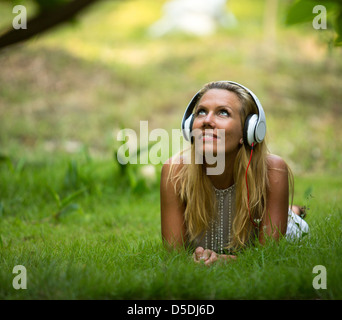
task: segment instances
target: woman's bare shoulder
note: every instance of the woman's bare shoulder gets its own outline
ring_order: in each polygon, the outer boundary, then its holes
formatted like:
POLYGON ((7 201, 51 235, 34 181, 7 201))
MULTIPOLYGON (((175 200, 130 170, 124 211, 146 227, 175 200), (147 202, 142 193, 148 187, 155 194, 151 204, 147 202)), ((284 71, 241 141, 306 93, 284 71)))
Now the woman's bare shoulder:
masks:
POLYGON ((267 157, 267 162, 268 170, 276 169, 277 170, 283 170, 287 171, 288 170, 288 166, 284 159, 277 155, 273 154, 269 154, 267 157))
POLYGON ((174 173, 176 173, 176 174, 184 167, 185 163, 185 156, 180 154, 177 154, 168 159, 163 163, 162 170, 162 176, 167 174, 168 175, 172 167, 173 169, 174 167, 174 173))

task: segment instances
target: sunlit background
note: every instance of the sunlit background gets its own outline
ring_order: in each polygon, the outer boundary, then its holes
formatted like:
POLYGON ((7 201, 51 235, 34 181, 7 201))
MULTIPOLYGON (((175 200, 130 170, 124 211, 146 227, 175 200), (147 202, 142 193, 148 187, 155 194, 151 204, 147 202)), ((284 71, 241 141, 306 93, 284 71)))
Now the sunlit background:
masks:
MULTIPOLYGON (((93 157, 109 158, 118 146, 117 133, 121 128, 133 128, 139 136, 139 121, 148 120, 149 129, 162 128, 168 131, 179 128, 182 115, 189 100, 202 85, 213 80, 234 80, 247 86, 257 94, 265 109, 268 123, 268 139, 270 151, 284 157, 296 173, 320 172, 341 173, 342 136, 341 132, 342 68, 341 49, 329 46, 331 30, 315 30, 310 23, 292 26, 285 25, 286 12, 291 1, 262 0, 252 1, 207 1, 206 6, 218 4, 220 14, 216 20, 197 12, 186 15, 186 6, 181 6, 180 11, 172 15, 176 1, 132 0, 128 1, 101 1, 81 12, 74 21, 55 28, 24 43, 0 51, 0 138, 2 155, 31 160, 57 156, 64 153, 79 153, 85 146, 93 157), (173 2, 171 13, 167 11, 173 2)), ((15 16, 10 2, 0 2, 0 30, 6 30, 15 16)), ((32 2, 26 2, 28 17, 35 15, 36 8, 32 2)), ((210 6, 204 10, 210 14, 210 6)))

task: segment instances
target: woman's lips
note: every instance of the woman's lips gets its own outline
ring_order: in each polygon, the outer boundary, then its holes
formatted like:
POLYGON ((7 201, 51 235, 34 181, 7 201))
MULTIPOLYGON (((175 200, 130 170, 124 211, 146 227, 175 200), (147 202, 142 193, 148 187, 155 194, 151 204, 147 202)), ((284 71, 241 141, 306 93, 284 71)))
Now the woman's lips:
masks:
POLYGON ((202 136, 201 134, 200 139, 202 139, 204 141, 211 141, 218 140, 219 138, 216 134, 210 133, 202 133, 202 136))

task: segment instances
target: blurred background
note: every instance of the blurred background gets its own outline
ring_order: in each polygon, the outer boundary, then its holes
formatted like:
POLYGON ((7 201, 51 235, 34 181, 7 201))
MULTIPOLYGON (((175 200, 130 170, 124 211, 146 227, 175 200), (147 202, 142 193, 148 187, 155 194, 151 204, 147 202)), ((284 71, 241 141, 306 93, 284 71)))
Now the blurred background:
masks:
MULTIPOLYGON (((132 128, 139 134, 140 121, 148 121, 149 131, 161 127, 171 134, 171 129, 179 129, 182 116, 189 100, 205 83, 215 80, 232 80, 242 83, 257 94, 264 107, 268 123, 268 140, 270 151, 284 157, 296 174, 321 173, 340 175, 342 166, 342 76, 342 48, 333 44, 335 33, 329 17, 327 29, 316 30, 311 23, 316 15, 309 11, 307 23, 289 24, 289 11, 294 2, 289 0, 201 1, 132 0, 122 1, 97 1, 43 33, 38 33, 27 40, 0 49, 0 154, 2 158, 21 159, 28 161, 39 161, 77 154, 86 150, 93 159, 111 159, 118 146, 117 133, 121 128, 132 128)), ((15 4, 24 4, 27 11, 27 26, 30 30, 30 20, 39 14, 43 16, 48 3, 57 7, 73 2, 59 0, 47 2, 38 1, 0 1, 0 32, 2 36, 12 28, 12 21, 18 14, 11 12, 15 4)))
MULTIPOLYGON (((59 0, 0 0, 0 299, 135 299, 194 299, 245 299, 299 299, 335 299, 341 297, 341 269, 336 259, 341 256, 342 174, 342 2, 337 0, 59 0), (307 218, 310 228, 310 241, 292 245, 271 246, 262 251, 256 245, 239 258, 239 264, 225 270, 216 267, 209 272, 190 265, 188 257, 176 252, 168 258, 164 253, 160 239, 160 207, 159 178, 161 165, 122 165, 117 159, 122 142, 117 139, 120 129, 134 129, 140 139, 140 121, 148 121, 148 133, 157 128, 166 129, 171 140, 173 129, 180 129, 181 119, 190 99, 204 84, 214 80, 232 80, 242 83, 256 93, 264 107, 267 120, 267 140, 270 151, 283 157, 291 167, 295 176, 294 203, 310 209, 307 218), (313 269, 316 264, 326 266, 329 275, 328 290, 312 290, 313 269), (28 290, 14 290, 12 285, 14 265, 24 265, 28 271, 28 290), (313 13, 313 6, 323 4, 326 9, 326 21, 324 11, 313 13), (24 5, 21 11, 12 12, 16 5, 24 5), (28 29, 14 29, 26 24, 28 29), (217 278, 223 279, 218 287, 217 278)), ((145 152, 138 144, 136 152, 145 152)))

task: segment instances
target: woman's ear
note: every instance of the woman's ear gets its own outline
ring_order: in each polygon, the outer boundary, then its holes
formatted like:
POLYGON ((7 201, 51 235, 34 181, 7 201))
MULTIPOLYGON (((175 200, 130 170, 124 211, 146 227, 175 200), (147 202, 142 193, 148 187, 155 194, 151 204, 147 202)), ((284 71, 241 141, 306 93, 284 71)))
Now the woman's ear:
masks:
POLYGON ((243 144, 243 138, 240 139, 240 144, 243 144))

